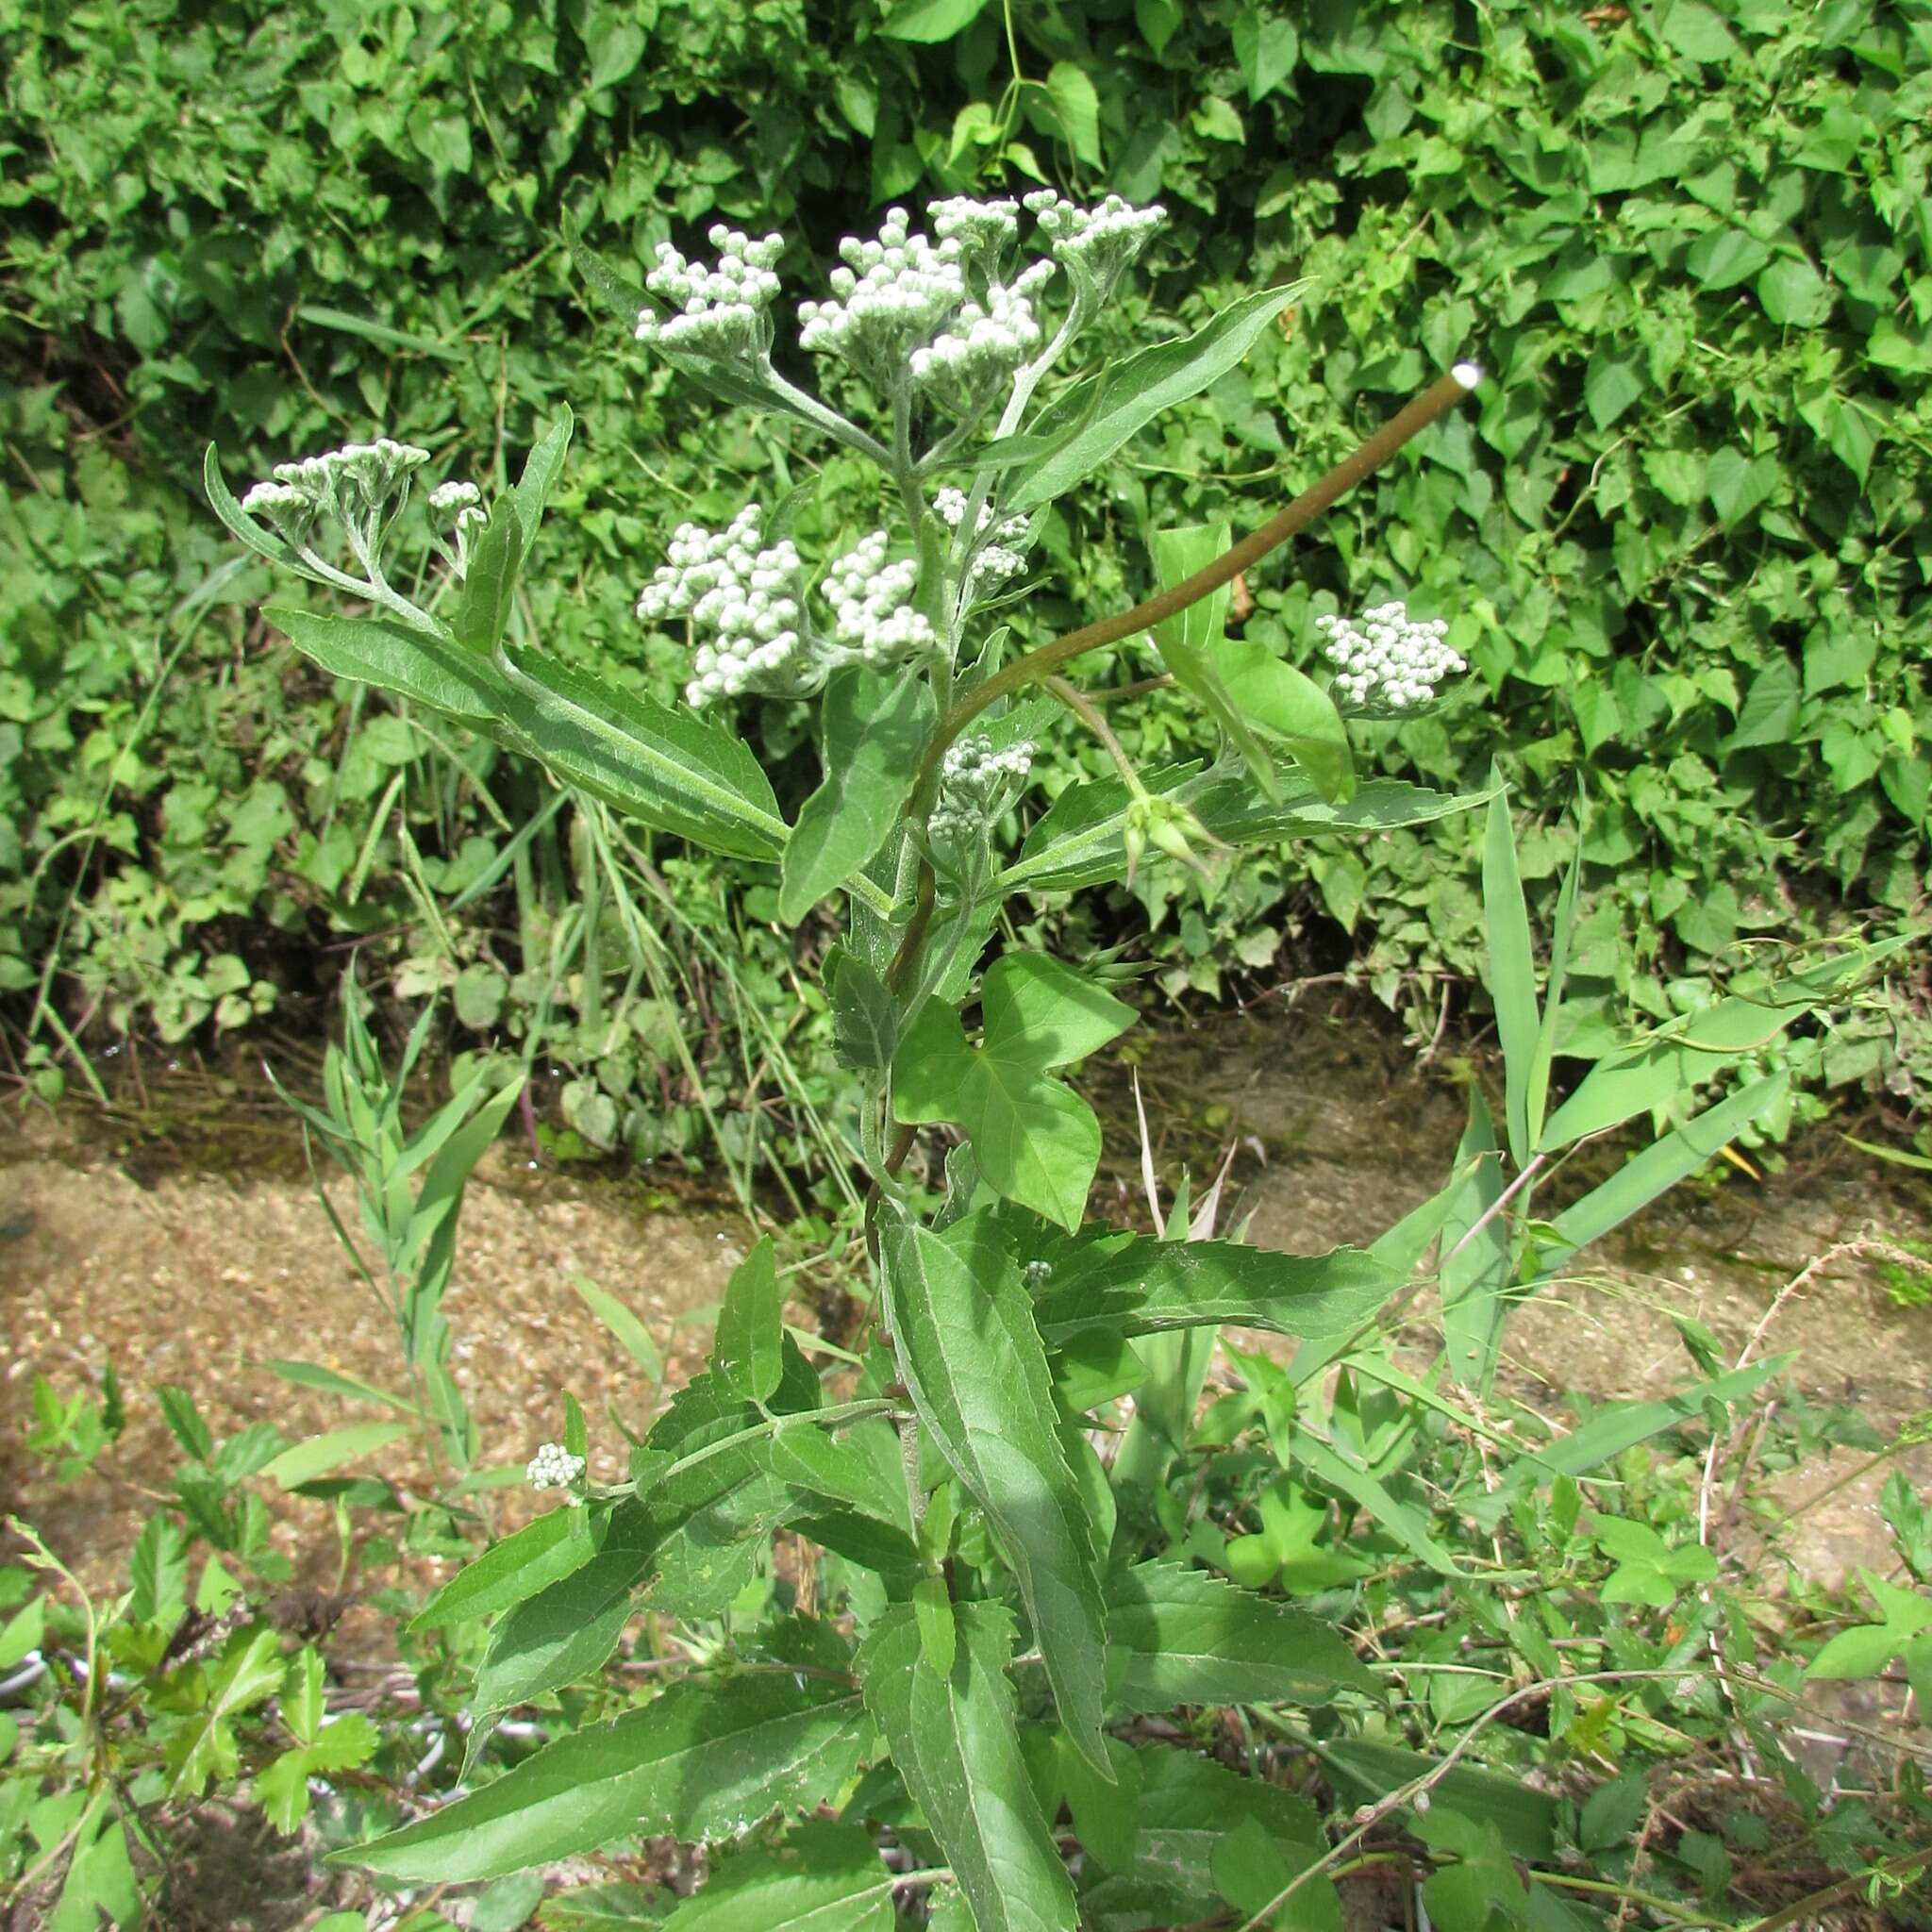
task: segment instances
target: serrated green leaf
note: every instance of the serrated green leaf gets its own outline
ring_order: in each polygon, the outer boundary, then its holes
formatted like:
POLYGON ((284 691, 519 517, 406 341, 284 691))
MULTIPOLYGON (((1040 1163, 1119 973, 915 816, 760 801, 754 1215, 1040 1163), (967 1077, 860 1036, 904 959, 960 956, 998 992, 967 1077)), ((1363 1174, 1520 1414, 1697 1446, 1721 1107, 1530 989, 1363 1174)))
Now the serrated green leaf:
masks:
POLYGON ((714 1864, 705 1888, 681 1904, 664 1924, 665 1932, 891 1932, 895 1922, 891 1899, 895 1876, 885 1868, 869 1836, 853 1826, 809 1820, 790 1834, 779 1851, 756 1851, 714 1864))
POLYGON ((558 778, 590 792, 630 817, 713 850, 742 858, 776 858, 788 836, 763 769, 748 746, 689 710, 675 710, 540 653, 519 651, 504 643, 496 655, 513 688, 507 714, 506 740, 541 759, 558 778))
POLYGON ((1201 1570, 1159 1559, 1116 1572, 1107 1583, 1110 1703, 1132 1712, 1161 1713, 1180 1705, 1218 1706, 1245 1703, 1325 1704, 1344 1689, 1379 1700, 1383 1688, 1331 1626, 1285 1604, 1237 1588, 1201 1570))
POLYGON ((1002 506, 1008 514, 1026 513, 1057 498, 1101 464, 1155 417, 1204 390, 1241 362, 1279 312, 1292 303, 1307 284, 1297 283, 1252 292, 1235 302, 1185 341, 1157 344, 1121 360, 1086 383, 1074 386, 1038 415, 1030 432, 1044 438, 1079 425, 1078 433, 1049 454, 1012 472, 1002 506))
POLYGON ((1407 1273, 1362 1250, 1341 1247, 1317 1257, 1296 1256, 1224 1241, 1170 1241, 1112 1230, 1068 1235, 1009 1214, 1015 1251, 1045 1271, 1044 1284, 1035 1299, 1035 1315, 1042 1336, 1055 1344, 1091 1328, 1131 1337, 1222 1324, 1256 1327, 1307 1339, 1348 1335, 1369 1319, 1406 1278, 1407 1273))
POLYGON ((452 626, 459 644, 482 655, 492 653, 507 628, 524 553, 522 526, 515 505, 508 498, 496 502, 483 529, 471 544, 465 574, 458 595, 452 626))
POLYGON ((562 468, 572 438, 575 420, 570 407, 564 403, 530 448, 521 475, 510 496, 519 529, 522 562, 525 564, 533 550, 546 506, 562 468))
POLYGON ((675 1684, 648 1706, 556 1740, 484 1788, 396 1832, 332 1857, 403 1882, 468 1883, 577 1856, 621 1836, 666 1834, 697 1843, 734 1836, 776 1808, 808 1808, 833 1796, 852 1775, 866 1750, 869 1734, 858 1690, 835 1680, 777 1674, 675 1684))
POLYGON ((348 618, 270 605, 261 613, 305 655, 331 675, 365 684, 451 716, 488 736, 493 724, 512 715, 515 694, 492 662, 454 643, 383 619, 348 618))
POLYGON ((713 1368, 724 1387, 747 1402, 763 1403, 776 1388, 783 1372, 783 1291, 777 1275, 774 1245, 769 1236, 761 1238, 729 1278, 718 1322, 713 1368))
POLYGON ((1077 1919, 1073 1890, 1030 1784, 1020 1749, 1008 1670, 1014 1628, 1008 1611, 989 1602, 956 1605, 958 1639, 953 1671, 941 1679, 925 1661, 917 1616, 908 1605, 888 1609, 862 1643, 856 1661, 868 1707, 886 1739, 895 1765, 928 1823, 969 1905, 976 1932, 1075 1932, 1077 1919))
POLYGON ((948 1465, 992 1523, 1017 1575, 1062 1724, 1078 1748, 1106 1774, 1102 1737, 1106 1625, 1099 1574, 1102 1557, 1082 1490, 1059 1438, 1045 1356, 1025 1289, 988 1214, 971 1215, 938 1235, 888 1210, 880 1219, 885 1306, 902 1375, 948 1465))
POLYGON ((832 1003, 836 1045, 841 1061, 851 1070, 863 1074, 883 1074, 890 1066, 897 1042, 899 1027, 897 1008, 880 974, 858 953, 837 945, 826 955, 825 984, 832 1003))
POLYGON ((608 1520, 608 1508, 579 1505, 550 1510, 498 1541, 438 1589, 409 1624, 412 1631, 441 1627, 464 1619, 490 1615, 513 1607, 581 1568, 598 1553, 608 1520))

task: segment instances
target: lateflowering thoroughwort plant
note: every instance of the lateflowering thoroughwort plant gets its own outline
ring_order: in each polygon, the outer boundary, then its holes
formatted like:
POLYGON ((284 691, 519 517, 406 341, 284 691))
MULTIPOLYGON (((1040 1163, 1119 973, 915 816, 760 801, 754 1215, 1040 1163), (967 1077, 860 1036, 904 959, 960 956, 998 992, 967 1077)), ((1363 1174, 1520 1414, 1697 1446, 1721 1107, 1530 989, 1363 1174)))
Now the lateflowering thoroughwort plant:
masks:
POLYGON ((1073 1927, 1077 1895, 1131 1855, 1135 1793, 1155 1779, 1154 1811, 1216 1809, 1187 1778, 1170 1789, 1108 1730, 1128 1714, 1242 1698, 1321 1703, 1374 1686, 1332 1630, 1278 1604, 1139 1552, 1116 1519, 1149 1520, 1143 1452, 1112 1478, 1089 1439, 1093 1411, 1151 1374, 1144 1409, 1174 1411, 1199 1376, 1174 1338, 1226 1322, 1338 1344, 1372 1319, 1405 1270, 1351 1247, 1307 1257, 1082 1225, 1101 1129, 1061 1074, 1123 1033, 1134 1011, 1064 960, 1010 947, 981 968, 1001 906, 1012 896, 1105 883, 1163 858, 1213 869, 1235 848, 1311 831, 1415 824, 1474 802, 1353 774, 1344 715, 1391 715, 1420 703, 1460 660, 1395 606, 1329 630, 1332 688, 1222 630, 1229 585, 1474 387, 1474 368, 1447 374, 1321 482, 1238 544, 1223 529, 1169 532, 1157 545, 1158 596, 1024 652, 997 618, 1019 604, 1042 510, 1161 412, 1232 369, 1296 291, 1258 291, 1206 325, 1036 399, 1160 221, 1114 199, 1082 209, 1047 192, 1026 197, 1035 253, 1024 261, 1018 203, 939 202, 925 236, 895 209, 874 240, 845 242, 828 299, 801 305, 799 340, 840 397, 870 396, 874 427, 797 387, 773 361, 781 243, 713 229, 714 267, 665 248, 640 291, 579 246, 579 265, 651 348, 724 401, 787 413, 878 465, 886 518, 817 568, 789 534, 795 504, 748 508, 722 531, 682 526, 637 608, 654 630, 681 621, 692 643, 687 709, 673 709, 554 661, 512 626, 513 591, 571 434, 567 416, 539 438, 518 487, 491 507, 460 481, 430 491, 447 571, 430 608, 389 574, 423 451, 385 441, 284 466, 237 503, 208 453, 208 490, 228 525, 259 554, 368 605, 368 615, 269 614, 322 667, 447 714, 653 828, 778 870, 780 917, 793 924, 842 892, 850 925, 824 965, 843 1056, 864 1089, 860 1130, 879 1322, 835 1392, 786 1331, 773 1248, 762 1242, 730 1281, 711 1364, 631 1447, 626 1481, 590 1483, 581 1412, 529 1473, 571 1498, 456 1575, 417 1620, 426 1627, 496 1618, 474 1694, 471 1764, 500 1714, 597 1674, 631 1617, 717 1618, 738 1604, 780 1528, 818 1554, 794 1612, 700 1653, 704 1666, 642 1707, 563 1737, 493 1782, 356 1854, 395 1880, 481 1879, 645 1832, 713 1841, 845 1798, 845 1819, 724 1866, 705 1925, 891 1924, 895 1886, 945 1885, 943 1910, 983 1928, 1073 1927), (1137 773, 1071 672, 1083 654, 1146 634, 1223 741, 1217 758, 1137 773), (823 779, 788 824, 751 750, 705 709, 746 691, 815 704, 823 779), (1028 788, 1032 748, 1060 720, 1100 735, 1117 775, 1068 786, 1009 852, 996 830, 1028 788), (906 1172, 921 1126, 960 1129, 936 1212, 906 1172), (888 1871, 858 1820, 890 1824, 919 1869, 888 1871), (1050 1824, 1064 1798, 1082 1847, 1070 1863, 1050 1824))

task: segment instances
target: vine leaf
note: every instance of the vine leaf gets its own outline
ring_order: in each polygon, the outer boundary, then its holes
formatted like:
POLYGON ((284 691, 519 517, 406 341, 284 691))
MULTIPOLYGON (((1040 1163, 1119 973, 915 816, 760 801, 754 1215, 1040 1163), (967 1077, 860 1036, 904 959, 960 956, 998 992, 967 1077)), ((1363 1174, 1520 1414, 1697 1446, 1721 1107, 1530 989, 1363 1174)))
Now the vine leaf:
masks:
POLYGON ((1048 1072, 1106 1045, 1134 1021, 1135 1011, 1046 955, 1008 953, 988 970, 982 992, 983 1032, 979 1047, 970 1046, 957 1013, 937 999, 927 999, 909 1022, 892 1060, 895 1117, 905 1124, 954 1122, 967 1130, 985 1180, 1000 1194, 1072 1230, 1078 1226, 1100 1156, 1099 1122, 1087 1104, 1048 1072))
POLYGON ((1062 1724, 1074 1744, 1104 1775, 1110 1775, 1102 1730, 1107 1630, 1093 1518, 1060 1436, 1046 1358, 1026 1291, 989 1214, 973 1214, 938 1235, 889 1208, 880 1217, 886 1307, 904 1381, 943 1457, 991 1523, 1015 1570, 1062 1724))
POLYGON ((1013 1645, 1013 1619, 1004 1607, 983 1601, 955 1605, 957 1638, 951 1671, 941 1678, 927 1661, 917 1613, 910 1606, 893 1606, 874 1625, 856 1657, 866 1705, 891 1750, 892 1759, 940 1842, 979 1932, 1075 1932, 1074 1895, 1029 1779, 1017 1735, 1013 1693, 1007 1674, 1013 1645))

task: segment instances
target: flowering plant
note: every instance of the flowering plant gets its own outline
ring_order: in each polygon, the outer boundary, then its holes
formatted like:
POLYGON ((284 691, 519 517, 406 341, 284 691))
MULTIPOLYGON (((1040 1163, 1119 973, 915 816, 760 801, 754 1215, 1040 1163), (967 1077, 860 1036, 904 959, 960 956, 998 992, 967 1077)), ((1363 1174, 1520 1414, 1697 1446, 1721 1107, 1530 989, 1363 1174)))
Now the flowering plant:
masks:
POLYGON ((1408 1264, 1355 1247, 1307 1257, 1129 1235, 1085 1223, 1101 1127, 1063 1071, 1120 1036, 1136 1015, 1095 974, 1011 944, 981 965, 1002 907, 1018 895, 1095 885, 1167 858, 1208 868, 1241 846, 1311 831, 1411 824, 1474 802, 1355 775, 1345 720, 1416 707, 1461 660, 1396 606, 1327 628, 1332 684, 1224 632, 1227 587, 1475 386, 1468 365, 1446 374, 1345 462, 1239 543, 1218 529, 1169 532, 1156 545, 1157 595, 1024 651, 1011 642, 1044 509, 1160 412, 1232 370, 1296 291, 1257 291, 1195 331, 1042 393, 1159 226, 1159 209, 1075 206, 1046 190, 1016 201, 934 203, 927 235, 895 208, 873 238, 845 241, 827 297, 800 305, 798 346, 826 371, 826 393, 875 406, 873 427, 781 372, 774 358, 783 242, 713 228, 710 266, 664 246, 640 291, 574 241, 586 277, 625 312, 639 341, 724 400, 790 414, 879 467, 882 518, 822 565, 800 552, 786 506, 747 508, 721 531, 682 525, 637 605, 652 632, 684 629, 688 708, 668 708, 550 660, 512 622, 514 588, 572 432, 567 416, 539 438, 516 490, 491 506, 460 479, 429 492, 446 573, 426 604, 398 591, 386 565, 426 452, 385 441, 286 465, 236 502, 209 452, 208 490, 231 529, 264 557, 367 604, 367 615, 269 614, 322 667, 443 712, 648 826, 777 868, 779 918, 795 925, 842 893, 848 927, 823 963, 843 1058, 857 1077, 876 1324, 861 1357, 832 1356, 838 1393, 788 1326, 773 1244, 762 1241, 730 1281, 709 1370, 673 1400, 612 1480, 594 1480, 582 1412, 529 1463, 529 1480, 570 1497, 449 1582, 418 1622, 496 1617, 473 1698, 472 1759, 501 1714, 594 1674, 640 1608, 688 1621, 728 1613, 781 1530, 811 1547, 823 1604, 732 1637, 720 1669, 564 1738, 463 1799, 358 1849, 359 1861, 397 1880, 484 1878, 644 1830, 715 1841, 846 1795, 848 1824, 805 1826, 784 1857, 744 1857, 719 1882, 763 1925, 784 1924, 779 1896, 884 1927, 895 1887, 937 1884, 956 1924, 1068 1929, 1118 1850, 1102 1831, 1071 1866, 1050 1828, 1059 1793, 1096 1822, 1140 1772, 1109 1726, 1125 1714, 1255 1695, 1318 1703, 1375 1687, 1335 1634, 1265 1598, 1157 1558, 1123 1526, 1150 1520, 1199 1387, 1199 1356, 1174 1340, 1227 1322, 1277 1331, 1324 1359, 1401 1285, 1408 1264), (1146 635, 1220 742, 1214 758, 1140 774, 1070 669, 1086 652, 1146 635), (742 692, 816 703, 822 779, 788 822, 752 752, 718 715, 742 692), (1061 717, 1101 738, 1116 775, 1068 785, 1009 851, 1000 829, 1026 801, 1036 750, 1061 717), (887 1872, 856 1828, 871 1817, 938 1858, 887 1872), (937 1207, 912 1157, 924 1126, 955 1129, 937 1207), (1129 1390, 1140 1407, 1110 1466, 1094 1447, 1129 1390))

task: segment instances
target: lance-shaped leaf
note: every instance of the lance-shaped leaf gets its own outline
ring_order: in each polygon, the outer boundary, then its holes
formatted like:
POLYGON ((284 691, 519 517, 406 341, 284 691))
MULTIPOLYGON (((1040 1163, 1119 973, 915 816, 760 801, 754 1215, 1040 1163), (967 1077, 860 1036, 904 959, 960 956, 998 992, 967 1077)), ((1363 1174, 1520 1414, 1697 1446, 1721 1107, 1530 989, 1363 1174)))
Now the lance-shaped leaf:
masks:
POLYGON ((442 1585, 412 1621, 410 1629, 428 1629, 508 1609, 580 1569, 598 1553, 609 1519, 609 1508, 580 1505, 548 1511, 499 1541, 442 1585))
POLYGON ((787 844, 782 864, 778 908, 781 923, 796 925, 820 901, 847 883, 878 852, 892 830, 910 789, 937 712, 931 687, 924 675, 886 675, 859 665, 834 673, 822 700, 822 783, 805 801, 787 844))
POLYGON ((508 722, 521 743, 557 776, 653 827, 732 856, 768 859, 779 857, 787 833, 764 772, 747 745, 690 711, 675 710, 539 653, 520 651, 505 644, 496 656, 515 691, 508 722))
POLYGON ((1517 859, 1507 792, 1499 789, 1489 805, 1482 862, 1484 908, 1489 955, 1489 981, 1506 1070, 1506 1130, 1512 1159, 1519 1170, 1527 1162, 1541 1122, 1530 1122, 1528 1110, 1530 1078, 1542 1022, 1537 993, 1533 944, 1517 859))
POLYGON ((1118 362, 1062 394, 1034 420, 1032 432, 1045 440, 1065 429, 1067 438, 1036 461, 1017 467, 1002 494, 1008 513, 1024 513, 1054 500, 1108 458, 1140 429, 1171 408, 1201 391, 1241 362, 1284 308, 1290 307, 1306 284, 1297 283, 1252 292, 1237 301, 1187 339, 1154 345, 1118 362))
POLYGON ((763 1403, 777 1387, 783 1371, 783 1293, 776 1271, 775 1252, 770 1236, 762 1238, 730 1277, 718 1321, 713 1369, 725 1388, 746 1402, 763 1403))
POLYGON ((869 1835, 854 1826, 811 1820, 791 1832, 778 1851, 756 1851, 714 1864, 705 1888, 682 1903, 664 1924, 664 1932, 893 1932, 895 1921, 891 1896, 897 1877, 885 1867, 869 1835))
POLYGON ((1511 1240, 1509 1224, 1497 1208, 1504 1188, 1502 1163, 1490 1111, 1478 1086, 1470 1090, 1470 1118, 1457 1152, 1451 1208, 1442 1224, 1439 1281, 1447 1363, 1451 1374, 1466 1387, 1487 1395, 1492 1384, 1499 1354, 1510 1284, 1511 1240))
POLYGON ((1248 844, 1338 831, 1382 831, 1427 823, 1486 804, 1492 794, 1488 791, 1464 794, 1444 793, 1398 780, 1382 779, 1363 784, 1347 800, 1331 804, 1309 790, 1297 796, 1291 792, 1279 808, 1257 796, 1241 780, 1218 780, 1191 800, 1193 809, 1213 835, 1231 844, 1248 844))
POLYGON ((1635 1156, 1607 1180, 1557 1216, 1550 1228, 1559 1246, 1538 1279, 1546 1279, 1568 1261, 1571 1252, 1601 1238, 1715 1158, 1740 1131, 1783 1100, 1789 1077, 1781 1072, 1749 1083, 1635 1156))
POLYGON ((524 553, 522 527, 512 502, 504 498, 496 503, 484 528, 473 544, 457 601, 452 625, 458 641, 471 650, 487 655, 494 651, 507 627, 524 553))
POLYGON ((574 415, 566 404, 532 446, 511 498, 521 538, 521 554, 525 560, 531 554, 548 499, 560 472, 574 430, 574 415))
POLYGON ((1115 1230, 1068 1236, 1002 1209, 1016 1253, 1043 1268, 1045 1279, 1034 1306, 1041 1335, 1056 1345, 1090 1328, 1134 1336, 1212 1324, 1238 1324, 1307 1339, 1351 1333, 1376 1311, 1406 1277, 1405 1273, 1363 1250, 1342 1247, 1311 1257, 1219 1241, 1166 1241, 1115 1230))
POLYGON ((1329 1624, 1279 1602, 1234 1587, 1203 1571, 1169 1561, 1151 1561, 1116 1572, 1107 1584, 1112 1705, 1133 1712, 1158 1713, 1183 1704, 1209 1706, 1277 1702, 1320 1706, 1346 1689, 1379 1700, 1383 1688, 1329 1624))
POLYGON ((867 1707, 884 1735, 907 1788, 922 1809, 969 1905, 976 1932, 1074 1932, 1077 1922, 1074 1893, 1029 1779, 1017 1737, 1013 1694, 1007 1674, 1012 1652, 1013 1627, 1009 1612, 988 1602, 956 1605, 957 1639, 952 1671, 941 1679, 926 1662, 916 1614, 909 1605, 891 1607, 874 1625, 856 1658, 867 1707))
POLYGON ((835 1678, 775 1674, 740 1676, 721 1683, 681 1682, 641 1708, 558 1739, 485 1788, 372 1843, 341 1851, 334 1857, 403 1882, 467 1883, 577 1856, 623 1836, 664 1834, 697 1842, 735 1836, 777 1807, 807 1808, 830 1799, 849 1778, 868 1747, 871 1730, 856 1689, 835 1678))
POLYGON ((956 1011, 936 998, 924 1002, 905 1031, 892 1063, 895 1116, 905 1124, 956 1122, 969 1133, 983 1176, 999 1193, 1071 1228, 1078 1225, 1100 1154, 1100 1125, 1091 1108, 1047 1071, 1083 1058, 1117 1036, 1135 1019, 1133 1009, 1046 956, 1008 953, 989 969, 982 991, 983 1034, 978 1049, 969 1045, 956 1011))
POLYGON ((602 1545, 594 1556, 516 1605, 495 1627, 478 1674, 472 1707, 478 1717, 500 1713, 558 1688, 591 1676, 607 1660, 630 1615, 632 1592, 649 1574, 663 1530, 639 1504, 619 1504, 606 1524, 602 1545))
POLYGON ((1536 1141, 1540 1148, 1550 1152, 1649 1110, 1673 1106, 1697 1085, 1711 1080, 1735 1058, 1769 1044, 1820 1003, 1837 1003, 1864 973, 1897 950, 1907 936, 1811 963, 1754 992, 1728 998, 1667 1024, 1598 1060, 1576 1089, 1548 1119, 1536 1141))
POLYGON ((329 675, 362 683, 449 716, 486 735, 495 735, 515 706, 515 692, 493 662, 461 647, 384 619, 348 618, 270 605, 262 615, 291 639, 298 650, 329 675))
POLYGON ((1070 1467, 1058 1430, 1046 1358, 1026 1291, 989 1214, 971 1215, 937 1235, 891 1211, 880 1217, 886 1309, 902 1373, 921 1416, 947 1462, 991 1520, 1015 1570, 1062 1724, 1078 1749, 1108 1774, 1102 1734, 1106 1623, 1099 1574, 1102 1557, 1079 1479, 1070 1467))

